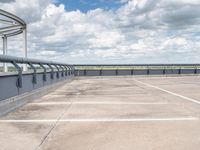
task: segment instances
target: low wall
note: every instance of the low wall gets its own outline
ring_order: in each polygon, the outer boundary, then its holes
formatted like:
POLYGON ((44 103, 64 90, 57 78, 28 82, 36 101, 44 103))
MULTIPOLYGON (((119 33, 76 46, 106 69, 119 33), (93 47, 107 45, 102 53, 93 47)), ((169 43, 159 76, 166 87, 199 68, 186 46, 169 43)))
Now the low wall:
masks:
POLYGON ((64 73, 62 77, 62 72, 59 72, 59 76, 58 77, 55 71, 53 79, 51 77, 51 73, 49 71, 46 75, 46 82, 43 78, 43 73, 37 73, 37 83, 33 83, 33 74, 31 73, 23 74, 22 77, 22 87, 20 88, 17 86, 18 74, 7 74, 5 75, 1 74, 0 77, 0 105, 0 116, 4 115, 10 112, 32 100, 42 96, 55 89, 59 86, 67 82, 71 81, 72 78, 73 80, 74 75, 69 75, 69 73, 65 74, 64 73))
POLYGON ((37 73, 36 78, 37 76, 37 83, 34 83, 33 80, 33 74, 31 73, 23 74, 22 77, 22 87, 17 86, 18 74, 5 74, 7 75, 1 74, 0 77, 0 101, 10 98, 14 96, 20 95, 31 91, 34 90, 50 85, 52 85, 55 83, 57 83, 63 81, 67 79, 69 79, 74 75, 67 75, 63 74, 63 77, 61 72, 59 72, 59 77, 56 76, 56 72, 54 72, 54 76, 53 80, 50 76, 51 76, 51 73, 49 71, 46 75, 46 82, 43 78, 43 73, 37 73))
POLYGON ((125 70, 127 69, 119 70, 121 69, 112 70, 114 69, 110 70, 106 69, 107 70, 99 70, 91 69, 93 70, 86 69, 88 70, 75 70, 75 76, 118 76, 135 75, 157 75, 174 74, 198 74, 200 73, 200 69, 141 69, 133 70, 129 69, 125 70))

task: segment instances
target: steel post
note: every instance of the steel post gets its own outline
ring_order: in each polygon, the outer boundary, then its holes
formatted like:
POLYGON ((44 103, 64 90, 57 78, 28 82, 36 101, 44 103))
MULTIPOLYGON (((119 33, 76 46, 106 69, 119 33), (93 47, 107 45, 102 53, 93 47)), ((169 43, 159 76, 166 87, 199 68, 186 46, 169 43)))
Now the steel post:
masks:
POLYGON ((43 75, 43 81, 47 81, 46 74, 46 70, 47 70, 43 64, 39 63, 39 64, 43 69, 44 70, 43 75))
MULTIPOLYGON (((25 26, 25 29, 23 31, 23 43, 24 41, 23 46, 24 46, 23 49, 24 57, 27 58, 27 29, 25 26)), ((27 64, 24 64, 23 67, 23 71, 28 71, 27 64)))
POLYGON ((33 78, 32 82, 35 84, 37 84, 37 70, 33 64, 32 63, 28 63, 31 68, 32 70, 33 68, 33 78))
MULTIPOLYGON (((2 37, 3 41, 3 55, 6 56, 7 54, 7 37, 5 36, 2 37)), ((4 72, 8 72, 8 70, 7 63, 4 63, 3 66, 3 70, 4 72)))
POLYGON ((22 88, 22 70, 20 66, 14 61, 10 62, 14 65, 18 72, 18 78, 16 84, 17 87, 22 88))

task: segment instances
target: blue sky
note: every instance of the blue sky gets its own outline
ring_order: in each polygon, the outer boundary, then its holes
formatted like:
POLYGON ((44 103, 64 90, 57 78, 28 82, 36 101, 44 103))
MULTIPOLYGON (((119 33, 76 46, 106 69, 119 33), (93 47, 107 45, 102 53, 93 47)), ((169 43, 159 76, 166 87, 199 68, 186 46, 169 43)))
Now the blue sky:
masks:
POLYGON ((56 5, 63 4, 64 4, 67 11, 80 10, 80 11, 85 13, 86 12, 90 10, 93 10, 98 8, 107 9, 107 10, 112 9, 116 9, 123 5, 124 4, 117 0, 55 0, 53 1, 56 5))

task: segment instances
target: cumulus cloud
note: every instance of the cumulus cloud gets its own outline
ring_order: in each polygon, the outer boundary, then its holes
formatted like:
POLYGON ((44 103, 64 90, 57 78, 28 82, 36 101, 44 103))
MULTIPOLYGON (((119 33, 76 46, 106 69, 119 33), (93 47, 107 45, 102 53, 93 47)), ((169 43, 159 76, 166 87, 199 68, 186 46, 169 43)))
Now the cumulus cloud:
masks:
MULTIPOLYGON (((4 2, 3 4, 0 0, 1 9, 3 9, 13 13, 19 16, 25 20, 28 23, 36 22, 36 21, 40 20, 44 10, 48 6, 51 1, 49 0, 16 0, 11 3, 4 2)), ((9 2, 11 0, 7 1, 9 2)))
POLYGON ((0 3, 7 3, 14 2, 16 0, 0 0, 0 3))
MULTIPOLYGON (((46 58, 62 61, 68 61, 74 63, 153 63, 160 62, 165 63, 172 62, 193 62, 198 61, 197 55, 199 54, 200 42, 200 34, 199 30, 200 16, 200 0, 118 0, 122 6, 115 10, 105 10, 100 8, 84 13, 78 10, 74 11, 66 11, 64 4, 56 5, 50 0, 15 0, 10 3, 4 1, 0 1, 1 8, 17 15, 24 19, 28 24, 28 41, 29 57, 46 58), (186 59, 180 59, 184 57, 186 59)), ((18 44, 21 37, 17 38, 17 37, 10 39, 10 51, 12 54, 19 55, 19 50, 21 45, 18 44)))

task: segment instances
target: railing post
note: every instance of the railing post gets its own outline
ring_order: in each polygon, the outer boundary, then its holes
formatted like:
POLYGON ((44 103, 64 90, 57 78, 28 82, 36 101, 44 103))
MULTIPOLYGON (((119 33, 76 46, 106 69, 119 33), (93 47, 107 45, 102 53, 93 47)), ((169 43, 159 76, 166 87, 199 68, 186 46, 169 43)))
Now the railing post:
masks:
POLYGON ((116 76, 118 76, 118 69, 116 69, 116 76))
POLYGON ((131 69, 131 75, 135 74, 134 73, 134 69, 131 69))
POLYGON ((86 70, 85 68, 84 70, 84 76, 86 76, 87 75, 86 70))
POLYGON ((63 69, 62 65, 59 65, 62 70, 61 75, 63 78, 64 76, 64 67, 63 69))
POLYGON ((35 84, 37 84, 37 70, 33 64, 29 62, 28 64, 31 68, 32 70, 33 68, 33 78, 32 82, 35 84))
POLYGON ((102 76, 102 69, 100 69, 100 76, 102 76))
POLYGON ((75 74, 75 66, 72 65, 72 67, 73 71, 72 72, 74 76, 75 74))
POLYGON ((47 81, 46 74, 46 70, 48 69, 45 68, 43 64, 39 63, 39 64, 43 69, 44 70, 43 75, 43 81, 47 81))
POLYGON ((56 68, 57 69, 56 74, 57 79, 59 79, 59 73, 60 71, 58 66, 56 65, 54 65, 56 68))
POLYGON ((51 78, 53 81, 54 77, 54 70, 52 66, 50 65, 52 64, 47 64, 51 70, 51 78))
POLYGON ((164 66, 163 72, 164 76, 166 74, 166 70, 164 66))
POLYGON ((180 66, 178 73, 179 74, 181 74, 181 68, 180 66))
POLYGON ((67 69, 68 67, 67 73, 70 77, 70 74, 71 76, 70 69, 69 65, 66 65, 67 69))
POLYGON ((18 76, 16 85, 18 88, 22 88, 22 70, 20 66, 14 61, 11 62, 17 70, 18 72, 18 76))
POLYGON ((197 66, 195 66, 194 74, 197 74, 197 66))
POLYGON ((73 67, 70 65, 69 64, 70 69, 70 73, 73 74, 73 67))
POLYGON ((65 76, 68 76, 68 67, 64 65, 65 71, 65 76))
POLYGON ((150 70, 148 65, 147 67, 147 75, 151 74, 150 73, 150 70))

